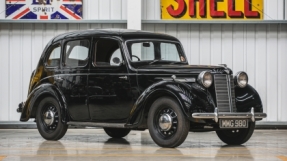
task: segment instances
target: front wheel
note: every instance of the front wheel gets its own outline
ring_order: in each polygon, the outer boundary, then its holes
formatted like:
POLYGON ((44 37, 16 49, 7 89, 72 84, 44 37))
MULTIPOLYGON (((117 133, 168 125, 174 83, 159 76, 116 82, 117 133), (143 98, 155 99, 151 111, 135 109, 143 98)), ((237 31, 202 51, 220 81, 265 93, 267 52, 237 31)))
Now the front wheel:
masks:
POLYGON ((113 128, 104 128, 104 130, 106 133, 108 135, 113 138, 121 138, 127 136, 131 130, 129 129, 113 128))
POLYGON ((61 118, 60 107, 58 102, 55 98, 51 97, 46 97, 41 101, 37 110, 36 117, 37 128, 42 137, 47 140, 58 140, 62 138, 65 134, 69 125, 62 123, 61 118))
POLYGON ((217 131, 216 132, 219 138, 225 143, 229 145, 240 145, 248 141, 251 137, 254 131, 255 127, 255 122, 249 122, 249 127, 244 129, 225 130, 221 130, 217 131))
POLYGON ((176 147, 182 144, 188 135, 190 124, 189 120, 186 119, 181 109, 179 104, 173 99, 169 97, 163 97, 158 99, 152 104, 152 105, 149 111, 148 118, 148 128, 151 136, 155 143, 160 146, 163 147, 171 148, 176 147))

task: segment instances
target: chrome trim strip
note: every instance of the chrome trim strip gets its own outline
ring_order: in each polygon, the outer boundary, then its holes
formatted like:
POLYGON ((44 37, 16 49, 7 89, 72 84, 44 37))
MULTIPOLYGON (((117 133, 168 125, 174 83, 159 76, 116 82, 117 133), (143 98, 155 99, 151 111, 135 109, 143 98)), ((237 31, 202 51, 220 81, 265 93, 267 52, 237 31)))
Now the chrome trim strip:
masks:
MULTIPOLYGON (((196 82, 196 79, 194 78, 177 78, 174 80, 181 82, 196 82)), ((157 77, 153 79, 168 81, 172 81, 173 79, 174 78, 162 77, 157 77)))
POLYGON ((251 119, 252 122, 255 122, 256 119, 262 119, 267 117, 267 114, 265 113, 254 113, 254 108, 252 107, 250 112, 231 113, 227 112, 218 113, 218 109, 216 108, 215 107, 214 113, 193 113, 192 116, 193 118, 204 119, 214 119, 216 123, 217 121, 218 123, 218 119, 230 118, 231 119, 251 119))
POLYGON ((234 82, 233 75, 230 75, 230 84, 231 90, 230 88, 231 92, 231 97, 232 105, 233 107, 231 112, 237 112, 236 104, 235 97, 235 86, 234 82))
POLYGON ((228 93, 228 97, 229 103, 230 112, 233 112, 232 99, 231 92, 230 79, 230 75, 227 75, 227 84, 228 90, 227 88, 228 93))
POLYGON ((104 127, 119 128, 125 128, 125 123, 103 123, 87 122, 76 122, 72 121, 67 123, 69 125, 76 125, 85 126, 100 127, 104 127))
POLYGON ((215 108, 214 113, 215 116, 214 117, 215 122, 218 122, 218 112, 219 114, 218 108, 215 108))
POLYGON ((251 119, 253 123, 255 121, 255 117, 254 108, 251 108, 251 116, 252 114, 251 119))

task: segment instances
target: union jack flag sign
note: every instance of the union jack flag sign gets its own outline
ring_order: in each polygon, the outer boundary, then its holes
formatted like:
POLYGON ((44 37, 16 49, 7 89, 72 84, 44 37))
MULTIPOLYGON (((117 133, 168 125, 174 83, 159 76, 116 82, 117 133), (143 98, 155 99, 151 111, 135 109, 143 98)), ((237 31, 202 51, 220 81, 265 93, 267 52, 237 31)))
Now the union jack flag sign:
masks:
POLYGON ((40 19, 44 20, 53 19, 68 19, 75 20, 82 19, 82 0, 6 0, 6 18, 9 19, 40 19))

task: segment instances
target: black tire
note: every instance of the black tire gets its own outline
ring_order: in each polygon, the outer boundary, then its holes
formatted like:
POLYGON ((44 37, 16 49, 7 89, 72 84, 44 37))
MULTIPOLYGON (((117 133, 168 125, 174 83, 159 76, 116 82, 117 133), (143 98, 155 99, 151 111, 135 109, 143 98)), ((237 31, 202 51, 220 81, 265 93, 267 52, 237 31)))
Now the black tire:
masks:
POLYGON ((161 147, 172 148, 176 147, 182 144, 185 140, 189 132, 190 124, 189 120, 187 119, 186 118, 179 104, 173 99, 169 97, 161 97, 156 100, 152 105, 149 111, 148 116, 148 121, 147 121, 150 134, 154 142, 161 147), (163 129, 160 125, 160 118, 164 115, 168 114, 172 119, 171 118, 171 125, 167 127, 169 128, 163 129))
POLYGON ((249 122, 249 127, 244 129, 225 130, 223 130, 216 131, 216 132, 221 141, 222 140, 225 143, 229 145, 240 145, 248 141, 251 137, 254 131, 255 127, 255 122, 249 122))
POLYGON ((127 136, 131 130, 130 129, 114 128, 104 128, 104 130, 106 133, 108 135, 113 138, 121 138, 127 136))
POLYGON ((62 138, 65 134, 69 125, 62 123, 61 118, 60 108, 59 104, 57 100, 51 97, 46 97, 41 101, 37 110, 36 117, 37 128, 42 137, 47 140, 58 140, 62 138), (46 124, 44 120, 44 115, 47 111, 51 111, 54 115, 54 121, 52 121, 51 125, 46 124))

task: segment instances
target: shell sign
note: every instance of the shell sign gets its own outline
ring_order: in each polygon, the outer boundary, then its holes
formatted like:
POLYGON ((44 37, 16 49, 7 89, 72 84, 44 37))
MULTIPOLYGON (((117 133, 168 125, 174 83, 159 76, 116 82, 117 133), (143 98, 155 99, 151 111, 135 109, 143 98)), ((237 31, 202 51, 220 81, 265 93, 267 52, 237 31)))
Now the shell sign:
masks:
POLYGON ((167 20, 171 19, 190 20, 218 20, 216 19, 225 20, 241 20, 254 19, 263 20, 263 0, 161 0, 161 12, 162 18, 167 20))

